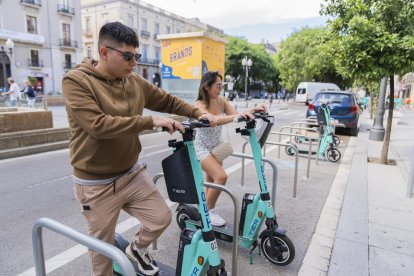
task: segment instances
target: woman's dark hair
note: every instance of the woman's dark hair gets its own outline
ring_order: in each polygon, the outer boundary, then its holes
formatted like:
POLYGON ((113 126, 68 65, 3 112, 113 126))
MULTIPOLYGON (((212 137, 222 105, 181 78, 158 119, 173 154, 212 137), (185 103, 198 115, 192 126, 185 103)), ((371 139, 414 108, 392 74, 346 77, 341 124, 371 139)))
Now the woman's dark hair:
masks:
POLYGON ((138 37, 135 31, 131 28, 119 22, 110 22, 112 23, 107 23, 102 26, 99 32, 98 47, 108 46, 105 44, 109 42, 116 45, 112 45, 115 46, 124 43, 129 46, 132 46, 138 49, 139 45, 138 37))
POLYGON ((199 91, 197 99, 197 101, 201 101, 205 103, 206 107, 207 108, 208 108, 210 103, 210 99, 208 95, 208 91, 216 81, 218 77, 219 78, 223 81, 223 77, 216 71, 207 71, 202 77, 202 78, 200 82, 199 91))

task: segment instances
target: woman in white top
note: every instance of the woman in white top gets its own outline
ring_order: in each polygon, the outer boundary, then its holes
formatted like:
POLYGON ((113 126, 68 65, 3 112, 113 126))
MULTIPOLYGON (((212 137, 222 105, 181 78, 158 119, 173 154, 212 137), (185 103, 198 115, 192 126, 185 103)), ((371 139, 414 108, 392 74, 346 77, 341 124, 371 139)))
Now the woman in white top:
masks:
MULTIPOLYGON (((250 111, 238 113, 233 106, 229 104, 225 98, 220 96, 222 85, 222 76, 217 72, 208 71, 203 76, 200 83, 198 97, 195 106, 204 112, 212 114, 217 116, 219 126, 212 128, 203 128, 197 129, 194 143, 196 149, 197 157, 200 161, 203 169, 206 175, 206 181, 218 184, 225 185, 227 179, 227 175, 223 167, 223 162, 216 159, 211 152, 213 148, 222 142, 221 136, 222 132, 222 125, 232 122, 234 118, 238 117, 253 118, 251 112, 266 110, 264 106, 257 106, 250 111)), ((215 209, 216 203, 221 191, 216 189, 206 188, 206 200, 212 225, 221 226, 225 225, 225 220, 219 215, 215 209)))

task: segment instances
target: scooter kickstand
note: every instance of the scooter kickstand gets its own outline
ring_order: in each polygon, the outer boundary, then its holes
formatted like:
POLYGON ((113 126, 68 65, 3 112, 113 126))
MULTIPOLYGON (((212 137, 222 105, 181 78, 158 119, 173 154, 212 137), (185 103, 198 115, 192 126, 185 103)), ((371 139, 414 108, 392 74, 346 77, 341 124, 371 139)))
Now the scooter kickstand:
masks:
MULTIPOLYGON (((253 258, 252 254, 254 250, 255 250, 258 245, 258 243, 256 240, 252 245, 252 247, 250 251, 249 252, 249 258, 250 264, 253 264, 253 258)), ((259 249, 259 255, 261 255, 260 252, 260 246, 259 249)))

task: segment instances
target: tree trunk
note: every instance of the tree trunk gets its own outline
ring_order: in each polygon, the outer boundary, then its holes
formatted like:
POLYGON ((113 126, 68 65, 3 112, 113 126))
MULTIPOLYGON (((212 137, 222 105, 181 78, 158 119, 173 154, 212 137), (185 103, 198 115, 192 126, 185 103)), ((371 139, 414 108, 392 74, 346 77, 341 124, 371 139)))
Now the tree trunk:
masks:
POLYGON ((388 153, 390 140, 392 123, 394 104, 394 75, 390 76, 390 86, 389 105, 387 123, 385 131, 385 135, 381 154, 380 163, 383 164, 387 164, 388 158, 388 153))
POLYGON ((373 91, 373 85, 371 82, 370 87, 370 94, 369 103, 369 107, 368 107, 370 115, 370 119, 373 119, 373 98, 374 100, 373 91))

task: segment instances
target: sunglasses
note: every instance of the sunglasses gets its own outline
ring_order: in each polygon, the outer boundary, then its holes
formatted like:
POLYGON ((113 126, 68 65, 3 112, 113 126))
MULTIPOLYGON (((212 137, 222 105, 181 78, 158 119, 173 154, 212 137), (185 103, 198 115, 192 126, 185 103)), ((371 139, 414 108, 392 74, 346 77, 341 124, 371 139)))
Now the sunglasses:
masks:
POLYGON ((134 58, 137 63, 139 61, 142 55, 138 53, 134 54, 133 54, 129 52, 124 52, 114 48, 107 46, 104 47, 118 52, 121 53, 125 60, 125 61, 129 62, 133 60, 134 58))

